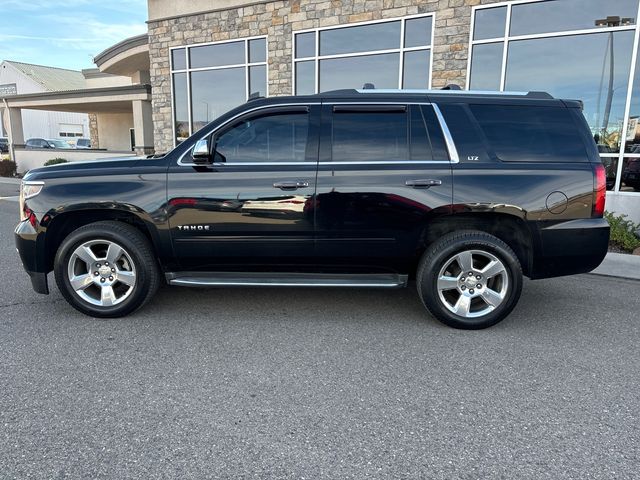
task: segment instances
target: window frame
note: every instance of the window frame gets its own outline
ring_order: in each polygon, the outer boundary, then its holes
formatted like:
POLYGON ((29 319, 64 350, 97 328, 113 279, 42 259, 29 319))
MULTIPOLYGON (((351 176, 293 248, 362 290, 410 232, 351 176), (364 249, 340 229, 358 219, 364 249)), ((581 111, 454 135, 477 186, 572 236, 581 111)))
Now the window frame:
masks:
MULTIPOLYGON (((473 47, 477 45, 501 43, 503 47, 501 65, 499 92, 504 92, 509 42, 521 40, 527 40, 615 32, 634 31, 634 39, 630 65, 622 129, 622 137, 625 138, 629 123, 629 118, 633 93, 633 87, 640 40, 640 1, 638 5, 638 11, 635 19, 637 24, 614 27, 598 27, 583 29, 521 35, 510 35, 512 6, 522 4, 540 3, 547 0, 509 0, 472 7, 468 47, 467 66, 465 88, 470 90, 473 47), (504 36, 488 39, 474 40, 474 36, 476 14, 477 10, 490 9, 500 7, 507 7, 504 36)), ((615 185, 613 189, 608 191, 613 192, 617 195, 640 195, 639 192, 620 191, 623 165, 625 158, 640 158, 640 154, 629 154, 624 152, 626 140, 621 140, 619 152, 610 153, 599 153, 600 158, 616 158, 618 162, 615 185)))
POLYGON ((433 52, 436 24, 436 12, 430 12, 398 17, 335 25, 324 27, 296 30, 291 32, 292 95, 296 95, 296 63, 313 61, 315 73, 314 78, 314 93, 319 94, 320 66, 320 61, 328 59, 340 59, 394 53, 399 53, 398 88, 403 88, 404 76, 404 53, 415 51, 429 51, 430 57, 427 89, 431 89, 432 83, 433 61, 433 52), (400 21, 400 44, 398 48, 390 49, 365 51, 361 52, 325 55, 320 55, 320 32, 383 23, 390 23, 400 21), (405 47, 405 25, 407 20, 430 17, 432 22, 430 46, 405 47), (313 56, 296 58, 296 34, 315 33, 315 51, 313 56))
POLYGON ((269 44, 268 35, 258 35, 256 36, 244 37, 218 41, 179 45, 169 48, 168 55, 170 83, 171 113, 173 140, 174 149, 177 145, 176 130, 176 113, 174 79, 174 74, 183 73, 186 75, 187 92, 187 111, 189 130, 189 136, 194 135, 193 127, 191 85, 191 73, 201 71, 221 70, 237 68, 244 68, 244 73, 246 89, 245 96, 248 101, 250 94, 250 77, 249 73, 251 67, 261 66, 265 66, 266 84, 265 96, 269 97, 269 44), (237 64, 220 66, 191 68, 189 51, 191 48, 234 43, 239 43, 244 42, 245 62, 237 64), (250 62, 250 56, 249 45, 250 41, 265 39, 265 60, 262 62, 250 62), (185 69, 173 69, 173 50, 184 49, 185 61, 185 69))

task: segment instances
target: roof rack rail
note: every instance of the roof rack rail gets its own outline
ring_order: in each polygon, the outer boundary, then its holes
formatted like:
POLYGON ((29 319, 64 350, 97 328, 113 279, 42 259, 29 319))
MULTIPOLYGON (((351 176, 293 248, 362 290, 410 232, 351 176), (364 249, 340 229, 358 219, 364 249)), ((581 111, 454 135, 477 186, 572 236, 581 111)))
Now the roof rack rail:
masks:
POLYGON ((454 90, 458 91, 463 89, 458 85, 456 84, 449 84, 444 87, 441 88, 441 90, 454 90))
POLYGON ((263 96, 261 96, 259 92, 254 92, 250 94, 247 100, 247 103, 253 101, 266 98, 263 96))
POLYGON ((450 89, 449 86, 437 90, 431 89, 367 89, 345 90, 325 93, 354 93, 352 92, 371 94, 398 94, 402 93, 409 94, 455 95, 482 95, 505 96, 517 96, 542 99, 554 99, 554 97, 547 92, 537 91, 526 92, 522 91, 497 91, 463 90, 457 85, 450 89))

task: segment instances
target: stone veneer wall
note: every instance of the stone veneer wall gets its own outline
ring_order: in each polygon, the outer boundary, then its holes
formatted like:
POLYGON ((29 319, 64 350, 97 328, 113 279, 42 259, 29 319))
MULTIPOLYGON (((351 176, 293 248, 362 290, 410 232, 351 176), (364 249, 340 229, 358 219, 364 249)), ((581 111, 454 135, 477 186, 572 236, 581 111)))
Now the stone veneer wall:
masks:
POLYGON ((269 92, 271 96, 292 94, 292 31, 425 13, 435 13, 434 44, 432 48, 432 87, 437 88, 452 83, 465 86, 466 77, 471 9, 474 5, 494 3, 498 0, 290 0, 260 2, 247 6, 149 22, 150 72, 153 89, 153 114, 155 149, 160 153, 173 147, 171 83, 169 60, 169 48, 184 45, 233 39, 259 35, 268 35, 268 70, 269 92))
POLYGON ((90 137, 91 143, 92 148, 99 148, 98 122, 97 114, 88 114, 89 124, 90 137))

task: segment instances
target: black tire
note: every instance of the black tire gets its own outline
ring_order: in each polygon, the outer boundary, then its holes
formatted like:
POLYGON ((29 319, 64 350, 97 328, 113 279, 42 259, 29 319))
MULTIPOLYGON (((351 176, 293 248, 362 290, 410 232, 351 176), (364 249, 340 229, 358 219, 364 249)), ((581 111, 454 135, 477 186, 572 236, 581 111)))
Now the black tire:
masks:
MULTIPOLYGON (((99 221, 79 228, 65 238, 57 251, 54 263, 54 270, 57 286, 67 302, 77 310, 92 317, 111 318, 126 316, 141 307, 149 301, 160 285, 160 272, 150 244, 146 237, 134 227, 122 222, 114 221, 99 221), (134 285, 119 284, 118 280, 119 270, 114 274, 113 290, 125 291, 127 295, 122 295, 122 299, 112 305, 96 305, 85 299, 91 297, 89 293, 98 298, 101 294, 101 285, 96 282, 85 290, 85 297, 81 297, 71 285, 69 270, 77 264, 70 265, 70 261, 79 262, 78 256, 73 254, 80 246, 92 241, 96 241, 96 248, 100 248, 101 242, 112 243, 122 248, 127 257, 121 256, 119 262, 125 262, 131 272, 123 271, 134 275, 134 285), (91 289, 98 290, 94 294, 91 289)), ((89 275, 95 275, 94 269, 86 263, 89 275)), ((96 280, 103 274, 99 273, 96 280)))
POLYGON ((420 298, 431 314, 444 324, 454 328, 471 330, 491 327, 505 318, 513 309, 517 303, 521 294, 523 278, 521 266, 515 253, 505 242, 485 232, 469 230, 449 233, 430 245, 420 260, 417 272, 417 287, 420 298), (483 258, 495 263, 495 259, 499 260, 504 268, 500 274, 492 278, 483 278, 481 271, 483 258), (473 250, 472 260, 474 275, 470 276, 460 268, 460 273, 455 273, 461 263, 454 259, 460 254, 465 255, 473 250), (460 305, 456 301, 466 294, 469 300, 468 315, 480 315, 472 318, 465 315, 459 315, 450 309, 460 305), (494 300, 494 290, 500 290, 501 302, 497 306, 491 305, 484 299, 484 295, 494 300), (445 272, 443 285, 447 285, 447 289, 438 288, 438 279, 443 268, 448 268, 445 272), (468 281, 475 284, 476 272, 480 277, 478 285, 469 285, 468 281), (456 279, 455 285, 451 279, 456 279))

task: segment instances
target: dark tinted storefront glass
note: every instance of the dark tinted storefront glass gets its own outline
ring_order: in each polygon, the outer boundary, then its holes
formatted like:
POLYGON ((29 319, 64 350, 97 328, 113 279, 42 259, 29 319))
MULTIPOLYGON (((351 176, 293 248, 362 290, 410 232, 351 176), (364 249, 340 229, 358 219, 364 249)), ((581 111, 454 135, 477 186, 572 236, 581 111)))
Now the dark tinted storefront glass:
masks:
POLYGON ((172 50, 171 55, 171 68, 174 70, 181 70, 186 69, 186 57, 185 48, 178 49, 172 50))
POLYGON ((473 46, 471 62, 470 83, 470 88, 476 90, 500 90, 500 85, 501 69, 502 63, 504 42, 498 42, 500 43, 482 44, 473 46))
POLYGON ((195 132, 220 115, 246 101, 245 67, 236 68, 191 72, 191 104, 193 123, 193 131, 195 132))
POLYGON ((315 93, 315 61, 305 61, 295 63, 295 69, 296 95, 306 95, 315 93))
POLYGON ((337 162, 342 161, 363 161, 367 162, 386 161, 403 161, 408 159, 408 135, 407 114, 403 112, 354 112, 352 113, 335 113, 333 117, 333 127, 332 160, 337 162))
POLYGON ((315 40, 316 32, 309 32, 307 33, 297 34, 295 37, 295 54, 296 58, 302 58, 311 57, 315 56, 315 40))
POLYGON ((597 28, 596 21, 611 16, 617 16, 630 19, 634 25, 638 10, 638 0, 551 0, 540 2, 512 5, 510 36, 597 28))
POLYGON ((407 19, 405 23, 405 48, 424 46, 428 46, 431 44, 432 26, 432 17, 424 17, 422 18, 407 19))
POLYGON ((620 191, 640 192, 640 158, 624 158, 621 177, 620 191))
POLYGON ((557 98, 570 99, 579 99, 584 101, 584 115, 598 144, 603 145, 615 152, 619 147, 619 143, 625 106, 634 32, 603 33, 515 41, 509 42, 505 90, 525 91, 536 90, 545 90, 557 98), (613 71, 614 79, 609 89, 609 71, 613 71), (609 53, 612 39, 614 54, 612 58, 609 53), (609 97, 611 106, 607 108, 609 97), (611 63, 613 57, 613 69, 611 63))
POLYGON ((538 162, 587 162, 588 160, 584 144, 568 109, 561 107, 556 107, 493 105, 471 105, 470 107, 491 147, 501 161, 538 162))
POLYGON ((320 92, 331 90, 347 88, 362 88, 365 83, 373 83, 376 88, 398 88, 399 56, 398 52, 389 54, 383 54, 353 57, 321 60, 319 65, 320 71, 320 92))
POLYGON ((480 40, 504 37, 506 25, 506 17, 507 7, 497 7, 499 8, 480 9, 476 11, 475 18, 473 40, 480 40))
POLYGON ((403 76, 403 88, 428 88, 429 84, 430 58, 430 50, 419 50, 404 53, 403 76))
POLYGON ((319 32, 320 36, 320 55, 330 55, 400 48, 401 39, 400 35, 401 29, 401 21, 392 21, 394 22, 372 24, 352 27, 341 28, 326 30, 319 32))
MULTIPOLYGON (((618 162, 618 157, 601 157, 603 164, 605 168, 606 182, 606 190, 614 190, 617 176, 618 162)), ((621 190, 623 186, 621 183, 621 190)))
POLYGON ((173 100, 175 117, 174 120, 175 124, 176 144, 180 143, 189 137, 188 101, 187 88, 187 73, 177 73, 173 75, 173 100))
POLYGON ((255 66, 249 67, 249 86, 250 84, 249 93, 250 95, 257 94, 260 96, 265 97, 267 96, 267 84, 266 65, 261 65, 259 66, 255 66))
POLYGON ((640 154, 640 56, 639 56, 636 63, 630 108, 629 124, 626 135, 625 153, 640 154))
POLYGON ((213 45, 208 45, 197 47, 193 47, 189 49, 190 61, 190 67, 194 68, 213 67, 217 66, 234 65, 245 63, 245 45, 244 41, 235 42, 213 45))
POLYGON ((266 61, 266 39, 262 38, 260 39, 256 39, 248 41, 249 55, 249 63, 257 63, 266 61))

